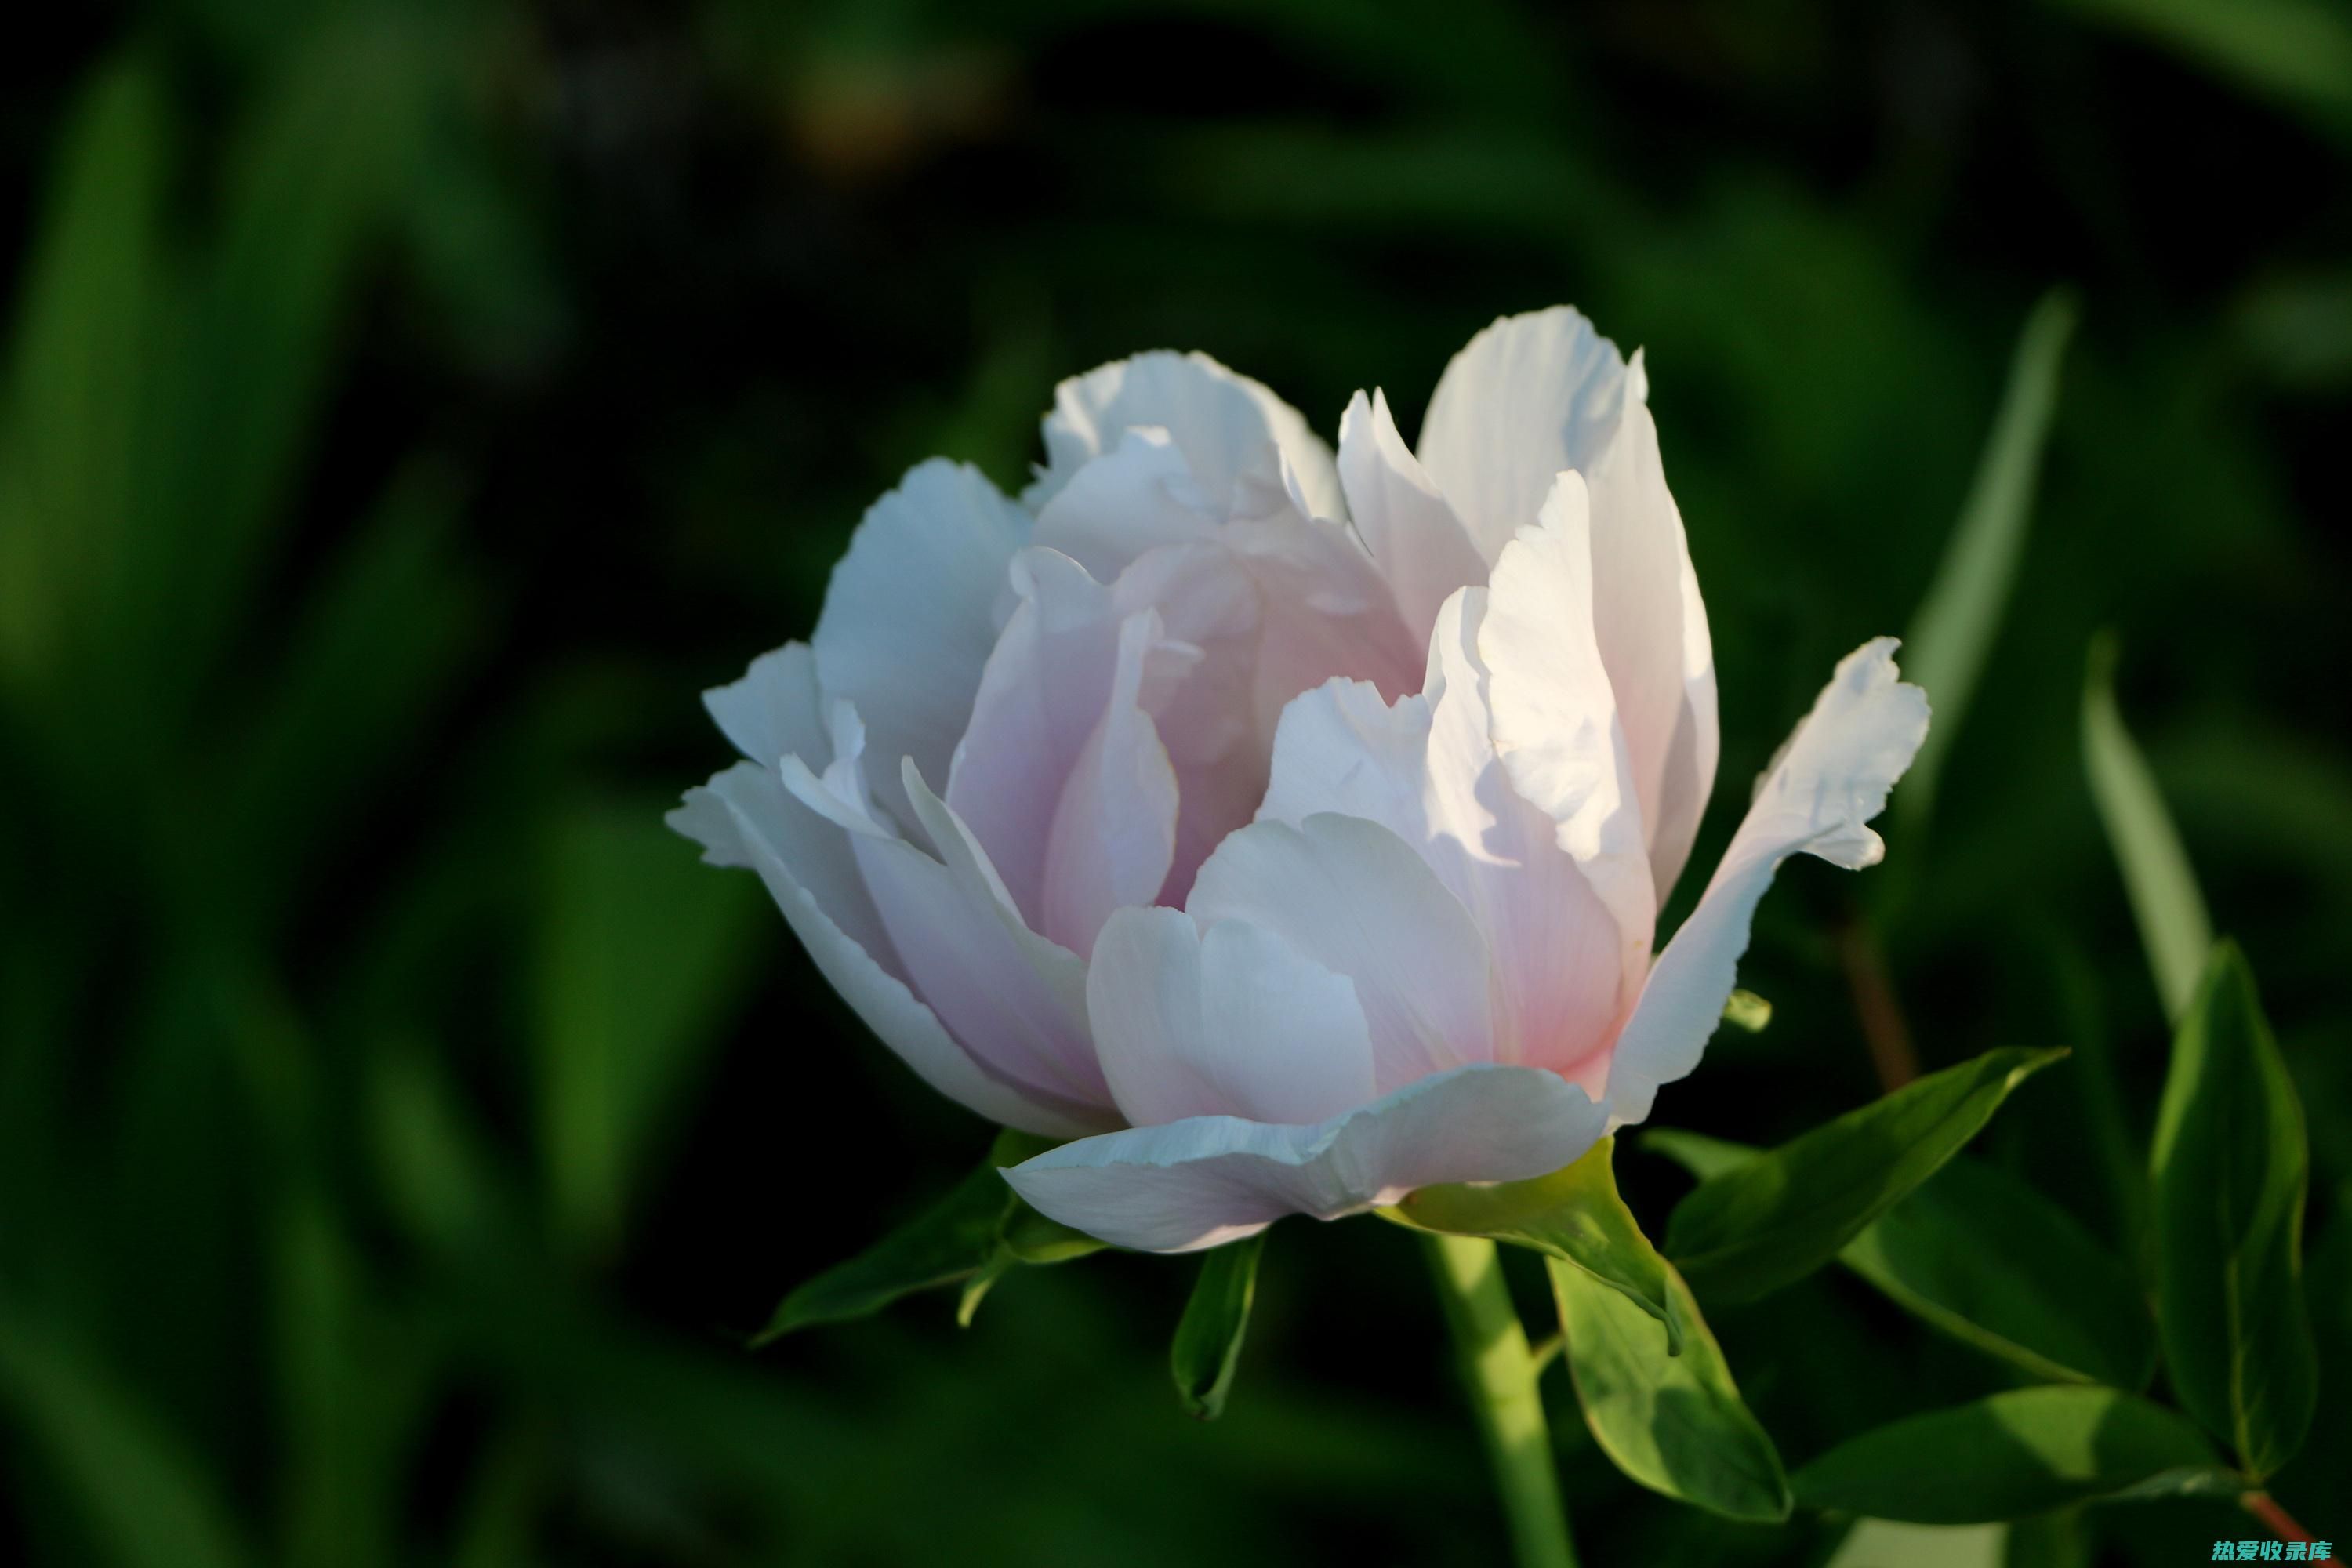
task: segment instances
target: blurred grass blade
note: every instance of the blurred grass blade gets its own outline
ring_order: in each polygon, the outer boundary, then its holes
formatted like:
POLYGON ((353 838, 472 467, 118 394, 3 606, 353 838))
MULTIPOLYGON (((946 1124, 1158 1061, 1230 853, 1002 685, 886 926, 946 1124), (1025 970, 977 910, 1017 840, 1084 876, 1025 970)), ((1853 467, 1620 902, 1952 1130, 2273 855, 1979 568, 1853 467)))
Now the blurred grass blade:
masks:
POLYGON ((33 678, 58 655, 60 638, 98 629, 74 622, 100 616, 119 583, 122 552, 133 547, 131 488, 152 343, 165 286, 158 222, 172 129, 153 70, 142 56, 109 64, 92 78, 58 135, 58 153, 19 287, 1 411, 7 445, 0 459, 0 675, 33 678))
POLYGON ((1267 1232, 1264 1230, 1210 1251, 1204 1258, 1171 1344, 1171 1369, 1179 1399, 1185 1413, 1201 1420, 1213 1420, 1223 1413, 1237 1365, 1254 1301, 1255 1279, 1267 1232))
POLYGON ((65 1344, 12 1316, 0 1315, 0 1402, 27 1439, 44 1453, 78 1503, 106 1563, 114 1568, 246 1568, 258 1561, 240 1540, 236 1523, 192 1454, 104 1371, 65 1344))
POLYGON ((2230 1479, 2191 1423, 2168 1409, 2112 1389, 2056 1385, 2017 1390, 1899 1420, 1846 1441, 1798 1469, 1790 1479, 1797 1499, 1807 1506, 1915 1523, 1956 1524, 2003 1521, 2087 1500, 2129 1494, 2152 1496, 2230 1488, 2230 1479))
POLYGON ((2141 35, 2214 74, 2236 81, 2248 89, 2302 117, 2312 126, 2340 142, 2352 143, 2352 14, 2327 0, 2062 0, 2067 9, 2141 35))
POLYGON ((1453 1184, 1416 1189, 1382 1215, 1411 1227, 1439 1234, 1483 1237, 1530 1248, 1580 1268, 1607 1288, 1621 1292, 1664 1329, 1664 1349, 1670 1355, 1679 1351, 1680 1326, 1675 1320, 1665 1265, 1621 1198, 1613 1177, 1613 1138, 1604 1138, 1581 1158, 1549 1176, 1484 1185, 1453 1184))
POLYGON ((2116 648, 2112 637, 2101 637, 2092 647, 2087 667, 2081 722, 2084 763, 2093 798, 2120 869, 2158 992, 2170 1019, 2179 1020, 2194 994, 2213 942, 2211 923, 2189 859, 2145 759, 2123 722, 2113 694, 2116 648))
POLYGON ((1773 1523, 1788 1518, 1792 1503, 1777 1449, 1744 1403, 1717 1342, 1682 1279, 1668 1267, 1664 1271, 1674 1320, 1681 1325, 1680 1352, 1668 1356, 1648 1316, 1631 1296, 1555 1258, 1546 1261, 1561 1321, 1565 1356, 1588 1425, 1597 1443, 1624 1474, 1653 1490, 1736 1520, 1773 1523))
POLYGON ((2060 370, 2078 314, 2071 294, 2053 289, 2032 310, 2018 341, 2005 392, 1967 500, 1932 583, 1904 639, 1905 675, 1928 693, 1936 719, 1895 799, 1898 815, 1922 823, 1930 816, 1944 758, 1963 723, 2012 590, 2027 539, 2036 481, 2056 401, 2060 370))
POLYGON ((1978 1132, 2018 1083, 2067 1053, 2010 1047, 1928 1076, 1700 1184, 1670 1215, 1664 1251, 1696 1289, 1716 1300, 1737 1300, 1761 1295, 1801 1278, 1832 1258, 1862 1230, 1926 1180, 1978 1132))
POLYGON ((560 1235, 593 1253, 616 1243, 635 1175, 651 1138, 695 1079, 740 985, 748 978, 760 899, 730 879, 713 880, 662 826, 656 810, 631 805, 576 809, 557 822, 543 889, 536 1026, 539 1136, 548 1200, 560 1235))
POLYGON ((428 70, 427 54, 411 21, 396 10, 371 7, 333 11, 282 56, 260 108, 236 135, 215 240, 198 272, 165 394, 175 426, 152 484, 139 602, 150 637, 149 675, 178 703, 201 681, 263 568, 269 525, 279 519, 320 410, 341 322, 367 241, 383 229, 421 138, 428 70))
POLYGON ((2231 1447, 2257 1481, 2271 1475, 2298 1449, 2313 1418, 2317 1386, 2313 1336, 2303 1297, 2300 1248, 2308 1159, 2301 1108, 2259 1002, 2251 971, 2233 942, 2217 943, 2205 977, 2176 1036, 2158 1119, 2153 1153, 2159 1321, 2168 1370, 2179 1402, 2231 1447))

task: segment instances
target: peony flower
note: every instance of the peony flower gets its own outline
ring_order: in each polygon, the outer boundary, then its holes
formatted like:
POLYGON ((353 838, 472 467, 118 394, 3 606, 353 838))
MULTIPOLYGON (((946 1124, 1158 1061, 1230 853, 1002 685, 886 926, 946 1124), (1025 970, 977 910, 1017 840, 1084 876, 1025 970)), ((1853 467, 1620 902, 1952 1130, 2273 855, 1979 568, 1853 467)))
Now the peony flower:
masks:
POLYGON ((706 700, 747 761, 692 792, 671 819, 717 862, 758 869, 821 970, 883 1039, 933 1086, 1006 1125, 1072 1140, 1005 1173, 1034 1207, 1109 1242, 1166 1252, 1218 1245, 1295 1212, 1334 1219, 1436 1183, 1525 1179, 1568 1164, 1696 1065, 1730 993, 1754 907, 1780 861, 1800 850, 1858 868, 1884 852, 1868 826, 1925 735, 1927 708, 1879 639, 1850 655, 1777 758, 1691 918, 1654 957, 1656 916, 1689 854, 1717 763, 1715 681, 1705 614, 1646 405, 1646 375, 1570 310, 1499 320, 1458 354, 1435 388, 1416 456, 1378 392, 1346 409, 1336 458, 1269 391, 1200 355, 1142 354, 1064 384, 1044 425, 1048 462, 1016 505, 971 469, 929 462, 867 513, 834 577, 817 628, 706 700))

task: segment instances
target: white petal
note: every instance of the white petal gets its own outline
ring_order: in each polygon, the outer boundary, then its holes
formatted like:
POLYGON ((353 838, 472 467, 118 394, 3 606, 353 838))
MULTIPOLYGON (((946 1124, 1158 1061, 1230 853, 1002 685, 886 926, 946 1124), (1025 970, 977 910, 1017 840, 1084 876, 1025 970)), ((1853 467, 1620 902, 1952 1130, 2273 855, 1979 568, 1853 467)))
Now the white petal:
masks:
POLYGON ((1559 308, 1496 321, 1451 362, 1434 395, 1422 437, 1420 458, 1490 562, 1537 513, 1559 470, 1578 470, 1590 489, 1595 637, 1615 695, 1657 888, 1669 889, 1685 859, 1711 783, 1716 729, 1711 652, 1678 510, 1665 484, 1641 357, 1628 364, 1580 314, 1559 308))
POLYGON ((1234 921, 1217 924, 1203 934, 1184 911, 1156 908, 1123 910, 1104 927, 1088 972, 1089 1015, 1107 1079, 1122 1112, 1139 1125, 1220 1113, 1278 1122, 1317 1122, 1367 1102, 1374 1094, 1371 1046, 1354 990, 1347 980, 1313 963, 1269 931, 1234 921))
POLYGON ((1140 555, 1155 548, 1213 541, 1224 520, 1223 508, 1202 490, 1189 462, 1164 428, 1142 427, 1124 431, 1109 452, 1084 463, 1039 509, 1032 542, 1069 555, 1100 581, 1110 582, 1140 555))
POLYGON ((1082 955, 1089 952, 1105 921, 1118 908, 1151 904, 1169 875, 1174 856, 1179 804, 1178 779, 1151 718, 1141 706, 1147 661, 1160 639, 1160 617, 1148 610, 1121 622, 1113 680, 1097 725, 1072 767, 1052 820, 1040 893, 1040 932, 1082 955))
POLYGON ((738 681, 703 692, 704 704, 722 731, 745 757, 767 770, 787 754, 818 755, 825 734, 813 653, 807 644, 795 641, 757 658, 738 681))
POLYGON ((898 787, 898 760, 911 755, 929 776, 942 776, 966 722, 997 632, 997 612, 1009 562, 1025 540, 1029 518, 974 468, 935 458, 918 467, 868 510, 833 574, 812 644, 817 676, 825 699, 852 700, 872 731, 870 778, 876 795, 900 822, 908 820, 898 787))
POLYGON ((1607 1089, 1613 1114, 1622 1122, 1645 1119, 1658 1086, 1682 1078, 1696 1065, 1735 984, 1737 963, 1748 944, 1752 912, 1782 860, 1801 850, 1853 869, 1874 864, 1884 854, 1883 841, 1865 824, 1882 810, 1893 784, 1910 763, 1927 731, 1929 708, 1920 689, 1898 681, 1892 638, 1879 638, 1848 655, 1762 780, 1748 815, 1693 913, 1662 953, 1616 1047, 1607 1089))
POLYGON ((840 832, 799 810, 772 775, 748 763, 739 763, 692 792, 667 820, 675 829, 701 842, 713 864, 751 867, 760 874, 821 973, 887 1046, 934 1089, 992 1121, 1045 1136, 1070 1137, 1098 1130, 1111 1120, 1100 1112, 1021 1089, 982 1067, 950 1037, 937 1017, 875 954, 887 950, 865 894, 850 871, 849 893, 839 883, 837 867, 828 877, 844 901, 827 906, 806 879, 827 860, 822 835, 839 845, 840 832), (865 927, 873 948, 850 932, 865 927))
POLYGON ((1522 529, 1496 561, 1475 648, 1486 670, 1493 740, 1517 793, 1553 819, 1559 847, 1573 858, 1612 917, 1624 941, 1627 973, 1636 984, 1652 939, 1657 904, 1630 761, 1612 686, 1592 632, 1595 589, 1585 486, 1574 472, 1562 472, 1539 511, 1539 526, 1522 529))
POLYGON ((1487 947, 1465 911, 1409 846, 1386 827, 1360 818, 1327 814, 1307 817, 1299 826, 1261 820, 1230 836, 1202 867, 1186 908, 1202 928, 1234 920, 1274 931, 1307 958, 1351 980, 1370 1032, 1378 1088, 1382 1090, 1463 1063, 1493 1059, 1487 947))
POLYGON ((1540 1069, 1480 1064, 1418 1080, 1355 1110, 1312 1125, 1275 1124, 1213 1115, 1116 1132, 1066 1144, 1004 1172, 1015 1190, 1042 1213, 1117 1245, 1161 1253, 1195 1250, 1244 1236, 1289 1213, 1330 1219, 1393 1203, 1415 1188, 1443 1182, 1523 1180, 1563 1167, 1590 1149, 1603 1131, 1604 1116, 1580 1089, 1540 1069))
POLYGON ((1158 351, 1106 364, 1057 386, 1055 407, 1043 423, 1048 462, 1023 500, 1039 509, 1070 482, 1082 465, 1115 448, 1124 432, 1144 426, 1164 430, 1184 455, 1202 489, 1221 513, 1255 516, 1279 503, 1289 487, 1282 471, 1285 463, 1315 515, 1341 516, 1339 487, 1330 452, 1297 413, 1260 383, 1228 369, 1206 354, 1158 351))
POLYGON ((1424 646, 1440 606, 1456 588, 1486 583, 1487 564, 1454 511, 1398 434, 1384 394, 1376 389, 1370 400, 1357 393, 1341 418, 1338 468, 1347 497, 1349 516, 1389 584, 1411 637, 1424 646))
POLYGON ((1626 399, 1627 367, 1616 350, 1580 312, 1562 307, 1498 320, 1476 335, 1449 363, 1432 396, 1420 436, 1419 461, 1458 515, 1486 561, 1494 562, 1519 529, 1533 521, 1560 470, 1586 470, 1616 433, 1626 399))

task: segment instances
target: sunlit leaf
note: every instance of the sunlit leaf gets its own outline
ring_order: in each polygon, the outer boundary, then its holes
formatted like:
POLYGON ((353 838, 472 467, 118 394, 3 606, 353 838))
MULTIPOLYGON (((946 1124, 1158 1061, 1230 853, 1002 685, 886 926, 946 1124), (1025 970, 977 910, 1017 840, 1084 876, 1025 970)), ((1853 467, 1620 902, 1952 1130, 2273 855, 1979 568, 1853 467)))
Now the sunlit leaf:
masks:
POLYGON ((1663 1270, 1673 1320, 1681 1326, 1680 1352, 1669 1356, 1645 1310, 1628 1294, 1556 1258, 1546 1260, 1561 1320, 1565 1355, 1589 1426, 1598 1445, 1626 1475, 1654 1490, 1734 1519, 1771 1522, 1787 1518, 1792 1501, 1776 1448, 1746 1405, 1689 1289, 1670 1267, 1663 1270))
POLYGON ((1895 797, 1897 815, 1912 821, 1929 816, 1945 756, 1960 729, 1997 636, 2025 545, 2041 458, 2055 406, 2060 369, 2077 314, 2070 295, 2055 290, 2042 300, 2024 324, 2011 367, 2009 381, 1966 501, 1932 583, 1904 639, 1904 675, 1928 693, 1936 720, 1895 797))
POLYGON ((1433 1233, 1485 1237, 1529 1247, 1580 1268, 1611 1289, 1620 1291, 1664 1328, 1664 1347, 1670 1352, 1678 1346, 1680 1327, 1675 1319, 1666 1268, 1618 1194, 1612 1169, 1614 1139, 1611 1137, 1563 1169, 1540 1178, 1485 1185, 1454 1184, 1417 1189, 1384 1215, 1404 1225, 1433 1233))
POLYGON ((2124 725, 2114 697, 2115 643, 2104 637, 2092 648, 2084 696, 2081 739, 2091 791, 2123 878, 2156 984, 2169 1016, 2178 1019, 2189 1003, 2213 942, 2211 924, 2188 858, 2142 754, 2124 725))
POLYGON ((1171 1342, 1171 1370, 1181 1404, 1187 1414, 1205 1421, 1222 1415, 1233 1381, 1253 1305, 1257 1269, 1267 1232, 1262 1230, 1252 1236, 1213 1249, 1205 1256, 1171 1342))
POLYGON ((1760 1295, 1801 1277, 1832 1258, 1863 1229, 1923 1182, 1979 1131, 2018 1082, 2067 1053, 2010 1047, 1924 1078, 1700 1184, 1674 1210, 1667 1227, 1665 1253, 1701 1294, 1733 1300, 1760 1295))
POLYGON ((1810 1507, 1839 1510, 1877 1518, 1937 1525, 2010 1520, 2094 1498, 2191 1490, 2221 1483, 2218 1460, 2191 1423, 2169 1410, 2116 1390, 2074 1385, 2051 1385, 2015 1390, 1900 1420, 1847 1441, 1798 1469, 1790 1479, 1798 1500, 1810 1507))
MULTIPOLYGON (((753 1343, 757 1347, 799 1329, 867 1316, 908 1294, 964 1283, 977 1277, 988 1263, 1012 1193, 992 1163, 964 1177, 948 1195, 852 1258, 832 1268, 790 1290, 753 1343)), ((961 1314, 967 1317, 976 1300, 969 1298, 961 1314)))
POLYGON ((2300 1105, 2261 1007, 2251 972, 2233 942, 2220 942, 2176 1035, 2153 1149, 2158 1316, 2168 1373, 2181 1403, 2236 1452, 2250 1475, 2264 1479, 2294 1455, 2314 1418, 2317 1372, 2301 1279, 2301 1237, 2308 1159, 2300 1105))

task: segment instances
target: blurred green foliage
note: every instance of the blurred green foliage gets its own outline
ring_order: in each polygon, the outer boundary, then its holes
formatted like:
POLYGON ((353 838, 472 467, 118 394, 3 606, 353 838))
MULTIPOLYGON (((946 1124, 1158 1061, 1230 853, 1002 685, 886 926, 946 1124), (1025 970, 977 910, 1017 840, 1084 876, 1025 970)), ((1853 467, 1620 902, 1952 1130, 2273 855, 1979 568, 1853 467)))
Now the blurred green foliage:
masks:
MULTIPOLYGON (((1660 1121, 1766 1144, 1866 1100, 1874 1086, 1849 973, 1875 946, 1926 1067, 2014 1044, 2075 1047, 1978 1148, 2107 1237, 2144 1237, 2147 1196, 2133 1172, 2164 1077, 2166 1026, 2076 752, 2085 647, 2116 628, 2126 714, 2217 923, 2253 955, 2312 1134, 2308 1281, 2328 1413, 2352 1394, 2352 1039, 2342 960, 2352 915, 2352 736, 2342 438, 2352 386, 2352 15, 2334 0, 2077 0, 2036 4, 1342 5, 1331 0, 710 0, 681 5, 162 0, 68 12, 0 62, 0 1559, 147 1568, 454 1563, 1490 1563, 1501 1542, 1410 1237, 1370 1223, 1274 1232, 1228 1413, 1205 1428, 1177 1414, 1165 1359, 1193 1269, 1120 1256, 1008 1275, 965 1331, 936 1299, 750 1356, 741 1344, 783 1291, 946 1191, 990 1134, 911 1082, 824 990, 748 879, 710 873, 658 825, 663 804, 723 760, 692 696, 813 622, 828 567, 866 501, 935 450, 1019 481, 1054 378, 1153 344, 1203 348, 1278 386, 1328 433, 1349 390, 1384 382, 1407 427, 1448 354, 1495 313, 1569 300, 1651 360, 1660 426, 1716 632, 1727 745, 1700 864, 1836 656, 1877 631, 1968 627, 1969 720, 1939 738, 1936 796, 1896 813, 1881 871, 1792 868, 1766 906, 1742 980, 1774 1004, 1769 1031, 1723 1034, 1660 1121), (1978 463, 2027 312, 2057 282, 2079 308, 2025 534, 2001 521, 2031 454, 1978 463), (1979 557, 2011 575, 2008 601, 1922 599, 1969 495, 1979 557)), ((1833 1272, 1711 1318, 1740 1387, 1793 1467, 1898 1415, 2000 1394, 2017 1377, 1833 1272)), ((1547 1384, 1589 1561, 1818 1563, 1835 1531, 1729 1525, 1635 1490, 1598 1458, 1555 1378, 1547 1384)), ((2014 1535, 2153 1566, 2245 1531, 2222 1503, 2182 1499, 2014 1535)), ((2345 1423, 2326 1417, 2272 1489, 2321 1533, 2344 1537, 2345 1423)), ((1648 1155, 1620 1173, 1653 1235, 1685 1179, 1648 1155)))

